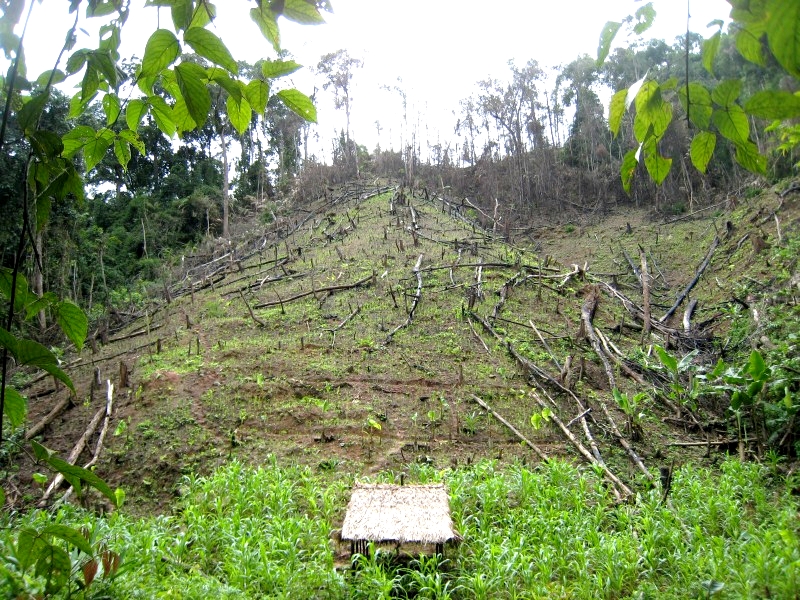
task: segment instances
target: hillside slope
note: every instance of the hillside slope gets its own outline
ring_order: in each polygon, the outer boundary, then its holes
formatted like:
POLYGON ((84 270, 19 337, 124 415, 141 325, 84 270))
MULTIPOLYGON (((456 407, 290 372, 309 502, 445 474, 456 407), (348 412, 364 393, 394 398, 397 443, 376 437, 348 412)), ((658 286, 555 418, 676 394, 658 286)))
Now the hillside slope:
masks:
MULTIPOLYGON (((97 471, 113 485, 123 487, 138 510, 166 509, 186 473, 207 471, 235 457, 252 464, 266 463, 273 454, 279 462, 309 464, 336 478, 388 470, 400 473, 419 461, 441 467, 468 464, 481 458, 535 462, 546 456, 567 456, 597 466, 621 497, 657 473, 657 467, 707 455, 707 447, 676 446, 672 443, 729 439, 728 423, 720 399, 700 400, 701 424, 667 397, 667 377, 651 349, 656 342, 680 357, 697 348, 702 362, 713 364, 729 342, 729 329, 741 303, 756 310, 772 280, 770 244, 798 235, 798 194, 781 197, 772 192, 665 222, 626 208, 593 226, 568 225, 509 242, 478 226, 474 209, 441 198, 413 196, 403 189, 349 185, 308 207, 263 227, 252 227, 232 244, 209 244, 206 252, 184 257, 162 289, 151 291, 152 300, 130 307, 136 318, 117 330, 111 321, 80 356, 67 358, 80 397, 41 433, 43 443, 66 456, 94 414, 106 404, 105 379, 115 384, 115 409, 97 471), (653 336, 643 340, 641 315, 640 248, 651 272, 653 336), (612 384, 629 397, 645 391, 637 418, 630 421, 612 398, 612 384), (658 322, 709 255, 708 266, 671 318, 658 322), (488 405, 534 445, 530 447, 485 409, 488 405), (681 323, 689 299, 698 301, 688 330, 681 323)), ((31 425, 43 418, 66 393, 42 378, 29 386, 31 425)), ((755 324, 736 338, 739 345, 760 341, 755 324)), ((33 465, 24 465, 18 477, 20 489, 28 489, 33 465)))

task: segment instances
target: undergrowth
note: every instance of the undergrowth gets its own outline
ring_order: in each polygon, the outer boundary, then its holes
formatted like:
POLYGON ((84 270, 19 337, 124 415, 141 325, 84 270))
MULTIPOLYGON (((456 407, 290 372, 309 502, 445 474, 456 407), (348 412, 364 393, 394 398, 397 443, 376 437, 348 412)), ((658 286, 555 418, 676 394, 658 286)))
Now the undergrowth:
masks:
MULTIPOLYGON (((713 596, 717 598, 796 597, 800 584, 800 534, 797 521, 799 476, 782 476, 776 469, 728 458, 716 469, 684 467, 676 471, 670 496, 665 504, 658 490, 641 493, 629 504, 615 504, 613 495, 592 472, 561 461, 551 461, 533 470, 517 464, 501 468, 495 461, 482 461, 469 468, 439 471, 425 465, 413 466, 408 476, 421 482, 445 481, 449 487, 454 525, 464 539, 458 547, 447 547, 444 557, 422 555, 402 567, 383 551, 355 559, 357 567, 351 570, 346 552, 329 539, 330 532, 340 524, 350 481, 327 479, 306 467, 280 467, 276 461, 255 469, 234 461, 207 477, 185 476, 181 496, 172 515, 133 520, 121 512, 100 519, 71 507, 60 508, 55 516, 42 512, 4 518, 0 540, 1 566, 0 595, 14 598, 20 589, 37 590, 36 573, 20 571, 14 532, 52 521, 83 527, 89 537, 121 553, 123 566, 86 590, 80 590, 82 557, 73 550, 71 598, 677 598, 713 596)), ((378 479, 393 480, 393 473, 383 473, 378 479)))

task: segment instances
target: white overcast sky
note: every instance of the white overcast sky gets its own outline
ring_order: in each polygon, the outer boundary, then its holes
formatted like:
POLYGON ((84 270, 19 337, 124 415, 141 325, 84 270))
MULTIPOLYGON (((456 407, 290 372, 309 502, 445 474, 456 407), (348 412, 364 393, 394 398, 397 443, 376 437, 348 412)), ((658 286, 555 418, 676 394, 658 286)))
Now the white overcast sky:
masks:
MULTIPOLYGON (((301 26, 281 20, 282 44, 301 63, 313 68, 323 54, 345 47, 352 56, 364 60, 364 68, 355 74, 352 130, 355 138, 372 150, 377 142, 397 149, 402 112, 398 94, 380 90, 383 85, 395 86, 399 76, 409 97, 409 121, 418 121, 421 132, 434 144, 440 138, 451 138, 460 100, 473 93, 477 81, 491 77, 504 80, 508 75, 507 62, 512 59, 521 66, 533 58, 545 69, 568 63, 584 53, 595 57, 600 33, 607 20, 620 20, 644 4, 640 1, 624 0, 332 0, 334 14, 325 13, 326 25, 301 26), (380 121, 383 131, 379 141, 374 121, 380 121)), ((30 76, 51 68, 71 21, 65 0, 47 0, 35 6, 25 45, 30 76)), ((217 0, 218 14, 216 30, 236 58, 253 62, 261 58, 275 58, 272 49, 246 14, 252 3, 242 0, 217 0)), ((687 30, 687 0, 655 0, 656 23, 646 36, 672 41, 687 30)), ((132 16, 123 33, 122 56, 142 55, 146 39, 156 25, 156 8, 141 9, 144 0, 132 0, 132 16)), ((691 0, 690 29, 706 37, 713 31, 706 28, 710 20, 726 18, 731 6, 724 0, 691 0)), ((320 93, 318 132, 326 140, 345 123, 320 93)), ((293 82, 303 92, 312 93, 314 83, 308 73, 294 77, 293 82)), ((76 47, 96 47, 96 37, 82 34, 76 47)), ((169 10, 161 9, 162 23, 170 24, 169 10)), ((91 33, 93 20, 82 19, 82 25, 91 33)))

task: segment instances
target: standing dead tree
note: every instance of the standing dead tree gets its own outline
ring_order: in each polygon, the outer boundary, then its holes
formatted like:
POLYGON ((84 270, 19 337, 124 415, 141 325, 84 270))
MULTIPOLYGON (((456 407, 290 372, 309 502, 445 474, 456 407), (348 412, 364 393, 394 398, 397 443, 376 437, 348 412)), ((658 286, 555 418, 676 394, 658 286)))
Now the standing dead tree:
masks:
POLYGON ((384 344, 389 344, 392 340, 395 334, 401 329, 410 326, 413 320, 415 310, 421 298, 423 283, 421 272, 421 266, 424 254, 420 254, 412 271, 416 277, 417 281, 417 286, 411 305, 407 319, 388 334, 385 340, 384 344))

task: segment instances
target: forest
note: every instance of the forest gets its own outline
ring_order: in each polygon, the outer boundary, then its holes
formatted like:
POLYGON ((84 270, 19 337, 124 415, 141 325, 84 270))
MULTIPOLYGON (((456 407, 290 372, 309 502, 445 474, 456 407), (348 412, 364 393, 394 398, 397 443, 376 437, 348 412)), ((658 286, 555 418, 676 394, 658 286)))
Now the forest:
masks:
POLYGON ((118 0, 71 0, 64 48, 46 73, 30 73, 25 65, 26 25, 41 1, 1 0, 0 40, 7 70, 0 78, 0 346, 3 355, 0 394, 0 591, 8 598, 551 598, 797 597, 800 586, 800 373, 797 251, 800 246, 800 0, 733 0, 709 38, 688 31, 670 43, 644 35, 658 16, 651 4, 632 4, 635 13, 598 31, 598 56, 580 55, 551 73, 534 58, 481 81, 454 109, 458 124, 448 139, 432 136, 423 115, 410 115, 402 82, 387 91, 402 101, 400 148, 366 147, 350 130, 364 58, 341 47, 303 68, 281 44, 280 27, 289 21, 315 30, 335 8, 326 0, 246 1, 253 35, 263 36, 274 55, 252 63, 235 59, 211 25, 225 7, 200 0, 148 0, 143 8, 118 0), (363 484, 446 484, 455 537, 444 546, 376 537, 355 552, 342 527, 352 490, 363 484), (159 10, 159 28, 150 32, 138 59, 119 54, 130 13, 159 10), (326 97, 346 123, 321 153, 316 102, 326 97), (83 19, 99 23, 98 47, 76 49, 76 30, 83 19), (300 68, 313 73, 313 91, 291 87, 300 68))

